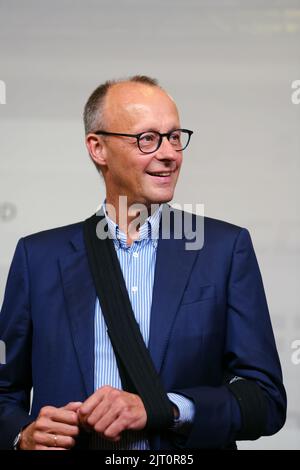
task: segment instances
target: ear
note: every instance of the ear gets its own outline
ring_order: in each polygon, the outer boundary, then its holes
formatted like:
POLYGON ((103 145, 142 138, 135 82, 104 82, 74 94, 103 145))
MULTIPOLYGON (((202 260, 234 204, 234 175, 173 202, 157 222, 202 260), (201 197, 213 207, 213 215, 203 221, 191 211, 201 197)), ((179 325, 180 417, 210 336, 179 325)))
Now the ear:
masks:
POLYGON ((98 136, 95 134, 91 133, 86 136, 86 146, 90 156, 96 165, 100 166, 101 167, 106 165, 106 151, 102 136, 98 136))

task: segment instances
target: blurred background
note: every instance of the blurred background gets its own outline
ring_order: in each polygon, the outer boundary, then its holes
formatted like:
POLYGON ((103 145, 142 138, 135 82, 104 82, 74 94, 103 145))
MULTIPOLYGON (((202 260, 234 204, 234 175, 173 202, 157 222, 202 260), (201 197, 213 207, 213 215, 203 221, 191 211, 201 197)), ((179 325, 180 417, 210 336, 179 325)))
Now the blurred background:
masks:
POLYGON ((126 0, 115 2, 100 0, 0 0, 0 294, 1 305, 10 262, 18 239, 26 234, 84 219, 94 211, 104 198, 104 186, 85 150, 82 117, 83 107, 90 93, 104 80, 136 74, 147 74, 157 78, 176 100, 180 110, 182 126, 195 130, 191 143, 184 155, 184 165, 173 203, 204 203, 206 215, 247 227, 250 231, 262 272, 275 334, 281 359, 289 403, 287 424, 277 435, 252 442, 239 443, 239 449, 300 449, 300 355, 294 347, 300 346, 300 298, 299 294, 300 254, 299 172, 300 168, 300 104, 292 101, 292 83, 300 78, 300 0, 205 0, 168 0, 160 1, 126 0))

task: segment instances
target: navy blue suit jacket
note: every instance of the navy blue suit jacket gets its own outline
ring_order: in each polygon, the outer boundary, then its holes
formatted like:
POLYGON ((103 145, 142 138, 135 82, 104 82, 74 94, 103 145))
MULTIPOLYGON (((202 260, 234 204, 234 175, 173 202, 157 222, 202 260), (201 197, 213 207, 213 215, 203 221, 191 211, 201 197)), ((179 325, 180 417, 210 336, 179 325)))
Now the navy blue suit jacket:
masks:
MULTIPOLYGON (((187 448, 225 448, 234 441, 240 425, 239 407, 234 396, 224 384, 224 372, 254 381, 261 387, 267 403, 267 419, 264 434, 269 435, 278 431, 285 423, 286 399, 281 372, 261 277, 248 230, 221 221, 205 218, 204 233, 205 239, 203 248, 194 252, 185 250, 186 239, 159 239, 155 272, 150 330, 149 351, 167 392, 174 391, 187 397, 194 402, 196 411, 194 423, 182 445, 187 448)), ((11 448, 13 440, 20 428, 36 418, 41 408, 46 405, 62 406, 71 401, 83 401, 94 392, 94 318, 96 293, 88 265, 83 236, 83 224, 79 223, 42 232, 23 238, 18 243, 9 273, 0 319, 0 339, 6 342, 6 364, 0 365, 0 448, 11 448), (30 413, 30 391, 33 386, 33 401, 30 413)), ((151 441, 156 448, 173 448, 176 444, 175 433, 171 431, 151 441)))

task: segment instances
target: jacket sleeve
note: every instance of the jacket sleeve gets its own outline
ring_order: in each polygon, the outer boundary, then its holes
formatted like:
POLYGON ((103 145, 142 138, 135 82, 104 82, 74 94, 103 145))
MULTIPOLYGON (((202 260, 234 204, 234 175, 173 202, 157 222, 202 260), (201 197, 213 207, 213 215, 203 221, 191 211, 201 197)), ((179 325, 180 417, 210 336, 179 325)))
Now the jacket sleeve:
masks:
POLYGON ((235 241, 228 284, 227 305, 227 326, 223 360, 224 368, 224 383, 218 387, 199 387, 173 391, 193 400, 195 407, 195 417, 193 426, 183 446, 189 448, 225 448, 236 440, 252 440, 264 435, 273 435, 284 425, 286 417, 286 395, 282 380, 281 368, 276 347, 261 276, 249 233, 243 228, 239 233, 235 241), (234 380, 235 376, 245 380, 234 380))
POLYGON ((21 239, 17 246, 9 272, 0 318, 0 339, 5 345, 6 355, 4 363, 0 364, 0 449, 7 449, 12 448, 14 439, 20 430, 34 420, 29 416, 30 404, 30 394, 32 386, 31 361, 31 334, 32 330, 30 316, 29 280, 26 254, 23 240, 21 239))

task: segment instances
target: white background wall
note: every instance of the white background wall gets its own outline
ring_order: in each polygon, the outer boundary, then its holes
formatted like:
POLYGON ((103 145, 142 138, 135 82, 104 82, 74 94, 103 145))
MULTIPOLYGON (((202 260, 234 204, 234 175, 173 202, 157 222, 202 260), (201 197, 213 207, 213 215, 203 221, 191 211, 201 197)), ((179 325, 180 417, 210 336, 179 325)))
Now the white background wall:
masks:
POLYGON ((100 0, 0 0, 0 79, 6 83, 6 103, 0 105, 0 304, 2 300, 9 266, 17 240, 23 235, 55 226, 68 224, 88 217, 103 199, 104 188, 86 153, 81 115, 86 98, 98 84, 107 79, 141 73, 157 77, 175 98, 181 111, 182 125, 195 131, 189 148, 184 157, 184 165, 174 201, 181 203, 204 203, 206 214, 244 226, 250 229, 262 271, 272 319, 280 353, 289 402, 287 425, 276 436, 239 444, 240 448, 300 449, 300 407, 299 402, 300 366, 292 363, 292 342, 300 337, 300 300, 299 291, 300 257, 299 176, 300 164, 300 105, 291 104, 291 82, 300 78, 300 0, 261 1, 253 0, 170 0, 158 1, 126 0, 115 2, 100 0))

